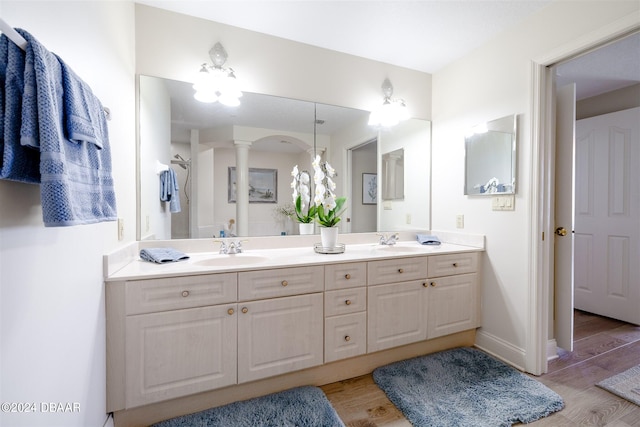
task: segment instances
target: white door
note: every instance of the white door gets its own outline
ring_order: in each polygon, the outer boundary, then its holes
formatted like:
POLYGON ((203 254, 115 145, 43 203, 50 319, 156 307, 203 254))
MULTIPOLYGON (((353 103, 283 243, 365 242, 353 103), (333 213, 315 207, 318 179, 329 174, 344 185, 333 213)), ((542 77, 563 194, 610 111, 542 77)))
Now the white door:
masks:
POLYGON ((568 351, 573 350, 573 246, 573 151, 575 136, 575 109, 576 99, 575 84, 571 84, 558 89, 556 93, 556 143, 555 186, 555 238, 554 251, 555 255, 554 288, 555 313, 554 322, 554 335, 558 346, 568 351))
POLYGON ((577 121, 576 148, 575 226, 575 305, 578 309, 640 325, 640 121, 640 107, 577 121))

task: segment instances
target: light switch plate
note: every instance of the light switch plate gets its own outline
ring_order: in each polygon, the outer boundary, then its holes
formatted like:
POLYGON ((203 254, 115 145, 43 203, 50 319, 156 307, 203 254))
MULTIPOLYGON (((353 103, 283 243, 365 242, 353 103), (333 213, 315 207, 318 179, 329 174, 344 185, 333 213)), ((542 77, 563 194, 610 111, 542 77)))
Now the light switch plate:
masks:
POLYGON ((492 201, 492 210, 497 211, 511 211, 515 210, 515 195, 511 194, 512 195, 507 195, 493 196, 492 201))

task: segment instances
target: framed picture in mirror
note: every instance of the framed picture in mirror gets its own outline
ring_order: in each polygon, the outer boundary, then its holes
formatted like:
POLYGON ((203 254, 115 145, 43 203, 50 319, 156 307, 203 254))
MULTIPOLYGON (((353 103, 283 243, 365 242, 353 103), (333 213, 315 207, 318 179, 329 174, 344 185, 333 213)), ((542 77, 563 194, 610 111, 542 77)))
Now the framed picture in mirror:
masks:
MULTIPOLYGON (((249 203, 277 203, 277 169, 255 168, 249 168, 249 203)), ((228 167, 228 203, 236 203, 236 167, 228 167)))
POLYGON ((378 187, 377 180, 377 174, 373 173, 362 173, 362 205, 375 205, 377 202, 377 191, 378 187))

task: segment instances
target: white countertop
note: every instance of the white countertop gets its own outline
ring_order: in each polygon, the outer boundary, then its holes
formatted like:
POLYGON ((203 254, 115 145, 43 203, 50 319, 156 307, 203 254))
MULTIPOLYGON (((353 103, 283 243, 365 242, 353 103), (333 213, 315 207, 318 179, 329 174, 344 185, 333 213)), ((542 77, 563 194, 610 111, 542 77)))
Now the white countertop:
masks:
MULTIPOLYGON (((414 240, 403 240, 392 246, 386 246, 375 243, 367 243, 345 244, 345 253, 335 254, 321 254, 314 251, 313 245, 268 249, 250 249, 246 244, 242 253, 234 255, 226 255, 215 252, 186 252, 191 258, 182 261, 158 264, 141 260, 137 255, 127 262, 123 262, 121 267, 106 277, 106 282, 115 281, 204 274, 302 266, 319 264, 342 263, 430 255, 480 251, 484 250, 484 238, 471 240, 472 245, 444 242, 439 245, 420 245, 414 240)), ((109 259, 104 259, 106 268, 109 259)))

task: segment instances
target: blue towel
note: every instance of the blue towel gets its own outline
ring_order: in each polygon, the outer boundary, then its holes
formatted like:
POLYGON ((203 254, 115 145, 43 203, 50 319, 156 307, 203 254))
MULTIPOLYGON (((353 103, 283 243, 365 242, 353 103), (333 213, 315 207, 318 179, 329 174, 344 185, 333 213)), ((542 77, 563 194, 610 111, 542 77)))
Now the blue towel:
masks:
POLYGON ((40 155, 39 150, 22 146, 20 137, 22 118, 24 88, 25 60, 25 52, 4 35, 0 37, 0 154, 0 179, 4 179, 28 183, 40 183, 39 165, 40 161, 40 155))
POLYGON ((45 226, 67 226, 117 220, 115 195, 111 173, 111 157, 106 120, 101 103, 93 94, 90 88, 62 60, 42 46, 34 37, 24 30, 16 29, 28 42, 26 54, 25 78, 31 81, 25 80, 25 88, 34 81, 28 74, 32 62, 35 73, 35 90, 37 109, 37 120, 33 121, 33 117, 25 117, 25 108, 23 108, 22 138, 31 138, 30 146, 39 142, 40 152, 41 198, 45 226))
POLYGON ((140 258, 143 260, 156 263, 160 263, 177 262, 177 261, 189 259, 188 255, 172 248, 148 248, 140 250, 140 258))
POLYGON ((441 242, 437 236, 433 235, 417 234, 417 240, 420 244, 425 245, 439 245, 442 243, 441 242))
POLYGON ((179 186, 176 173, 173 169, 169 168, 169 169, 162 171, 160 175, 160 201, 170 202, 170 212, 177 213, 181 211, 179 190, 179 186))

